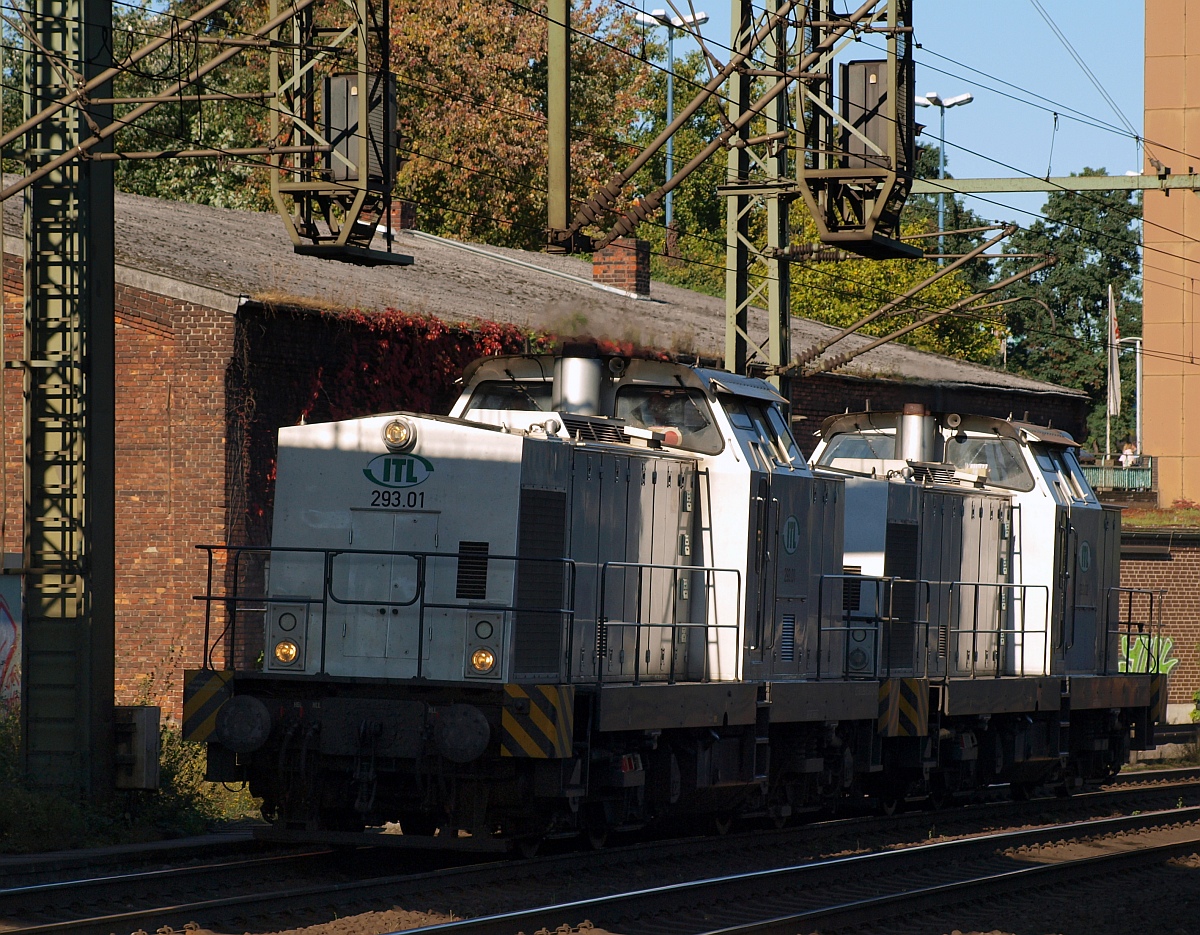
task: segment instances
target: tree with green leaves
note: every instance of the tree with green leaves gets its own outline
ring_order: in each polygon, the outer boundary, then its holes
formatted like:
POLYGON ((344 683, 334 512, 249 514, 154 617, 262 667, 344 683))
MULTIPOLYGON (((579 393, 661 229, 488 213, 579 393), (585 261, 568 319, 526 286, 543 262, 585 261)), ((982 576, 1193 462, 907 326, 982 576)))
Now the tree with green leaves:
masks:
MULTIPOLYGON (((1057 258, 1055 265, 1008 289, 1008 296, 1028 299, 1005 306, 1008 340, 1007 366, 1012 371, 1087 392, 1094 404, 1087 424, 1092 438, 1103 444, 1105 430, 1108 294, 1110 285, 1116 300, 1118 323, 1122 336, 1141 334, 1141 302, 1138 222, 1141 217, 1141 197, 1124 191, 1079 192, 1051 192, 1042 210, 1043 218, 1020 232, 1007 243, 1006 253, 1049 253, 1057 258)), ((1122 415, 1111 428, 1114 445, 1134 431, 1132 354, 1124 354, 1122 364, 1122 415)), ((1000 263, 1001 276, 1014 272, 1030 261, 1015 256, 1000 263)), ((1106 176, 1104 169, 1084 168, 1080 176, 1106 176)))

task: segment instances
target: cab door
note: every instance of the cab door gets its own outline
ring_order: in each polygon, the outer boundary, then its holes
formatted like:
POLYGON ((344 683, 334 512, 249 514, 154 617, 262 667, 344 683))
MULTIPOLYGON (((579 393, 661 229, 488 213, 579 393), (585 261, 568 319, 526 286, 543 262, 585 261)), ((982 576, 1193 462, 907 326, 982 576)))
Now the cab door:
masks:
POLYGON ((438 513, 352 510, 348 551, 331 555, 327 634, 331 648, 337 645, 339 652, 328 662, 331 675, 348 666, 357 674, 402 676, 416 674, 421 613, 419 557, 398 552, 429 552, 437 550, 438 513), (339 667, 336 655, 347 661, 339 667))

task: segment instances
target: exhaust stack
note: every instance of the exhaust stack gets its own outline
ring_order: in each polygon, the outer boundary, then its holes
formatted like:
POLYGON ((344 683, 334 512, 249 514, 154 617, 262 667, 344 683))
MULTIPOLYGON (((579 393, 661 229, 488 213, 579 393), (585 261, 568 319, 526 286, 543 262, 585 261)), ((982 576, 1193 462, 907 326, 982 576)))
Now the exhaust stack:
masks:
POLYGON ((905 403, 897 429, 896 446, 896 458, 907 461, 930 462, 935 460, 936 419, 928 413, 924 405, 919 403, 905 403))
POLYGON ((603 363, 594 347, 589 345, 569 344, 564 346, 561 355, 555 358, 554 373, 553 407, 555 411, 595 416, 600 414, 603 363))

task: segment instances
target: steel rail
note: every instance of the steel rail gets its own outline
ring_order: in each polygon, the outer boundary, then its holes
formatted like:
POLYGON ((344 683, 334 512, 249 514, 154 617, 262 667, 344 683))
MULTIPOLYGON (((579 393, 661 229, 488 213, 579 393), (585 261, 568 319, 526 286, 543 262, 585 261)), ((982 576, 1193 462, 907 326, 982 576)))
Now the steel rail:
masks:
POLYGON ((288 862, 306 860, 323 857, 336 853, 331 847, 319 850, 290 854, 284 854, 205 864, 120 873, 9 887, 0 889, 0 908, 18 899, 45 894, 69 894, 73 896, 89 889, 110 887, 119 884, 168 882, 189 877, 229 872, 245 869, 254 869, 288 862))
MULTIPOLYGON (((479 878, 490 886, 527 879, 532 863, 505 860, 410 874, 236 896, 134 910, 128 912, 5 929, 4 935, 37 935, 59 931, 107 935, 127 923, 181 926, 190 921, 212 922, 235 910, 239 917, 285 910, 304 911, 377 897, 393 901, 404 893, 419 894, 444 885, 460 888, 479 878)), ((867 854, 686 883, 514 913, 508 913, 423 928, 420 932, 473 933, 511 933, 531 925, 553 929, 564 920, 558 913, 571 908, 592 912, 613 900, 644 900, 646 909, 662 909, 654 902, 674 892, 685 906, 688 896, 725 880, 743 886, 748 882, 787 878, 789 874, 817 873, 824 869, 860 866, 907 856, 944 853, 955 848, 979 847, 1008 840, 1008 846, 1060 838, 1066 829, 1083 829, 1094 833, 1098 828, 1155 824, 1164 816, 1175 819, 1200 813, 1200 806, 1143 813, 1123 818, 1063 823, 995 835, 976 836, 867 854)), ((706 842, 727 849, 732 839, 712 838, 638 844, 628 853, 650 864, 706 842)), ((577 871, 592 866, 594 854, 576 854, 540 860, 537 865, 577 871)), ((835 831, 863 833, 850 827, 863 819, 853 819, 849 822, 830 822, 781 833, 788 837, 822 828, 835 831)), ((888 819, 887 826, 897 826, 904 818, 888 819)), ((744 837, 758 841, 760 835, 749 835, 744 837)))
POLYGON ((1049 876, 1058 880, 1064 877, 1093 876, 1098 867, 1138 866, 1196 852, 1200 837, 1199 831, 1196 837, 1187 841, 1162 844, 1025 867, 850 901, 821 908, 774 917, 769 919, 700 932, 695 935, 796 935, 798 924, 837 919, 840 924, 884 921, 879 910, 938 906, 943 908, 950 904, 978 897, 977 891, 1000 888, 1026 888, 1041 878, 1049 876))
MULTIPOLYGON (((887 876, 891 867, 926 856, 944 861, 960 860, 972 851, 1030 845, 1061 839, 1067 835, 1081 836, 1143 829, 1157 825, 1200 819, 1200 805, 1187 808, 1053 825, 976 836, 897 849, 815 861, 783 867, 645 888, 598 898, 580 900, 406 930, 405 935, 513 935, 517 932, 544 929, 552 932, 564 925, 574 926, 587 919, 604 929, 606 920, 600 913, 615 910, 623 917, 645 913, 680 912, 725 893, 742 893, 743 902, 750 886, 766 883, 798 884, 799 879, 836 869, 844 879, 863 879, 859 874, 874 874, 873 879, 887 876)), ((743 930, 749 932, 765 922, 759 920, 743 930)), ((1195 842, 1189 842, 1190 849, 1195 850, 1200 838, 1198 829, 1195 842)), ((734 927, 715 931, 734 933, 744 929, 734 927)), ((787 916, 787 922, 794 922, 797 916, 787 916)), ((786 935, 796 935, 794 926, 786 935)), ((695 935, 708 930, 695 929, 695 935)))

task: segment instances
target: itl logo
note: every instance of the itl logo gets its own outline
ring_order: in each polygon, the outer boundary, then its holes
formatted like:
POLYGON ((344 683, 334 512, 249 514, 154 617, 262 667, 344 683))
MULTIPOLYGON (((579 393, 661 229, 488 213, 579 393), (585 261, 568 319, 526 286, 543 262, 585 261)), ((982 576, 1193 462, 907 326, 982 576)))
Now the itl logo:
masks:
POLYGON ((790 515, 785 522, 782 534, 782 543, 786 553, 791 555, 796 552, 800 542, 800 526, 798 520, 794 515, 790 515))
POLYGON ((392 488, 414 487, 424 482, 435 471, 431 462, 421 456, 385 454, 375 457, 363 471, 368 480, 377 485, 392 488))

